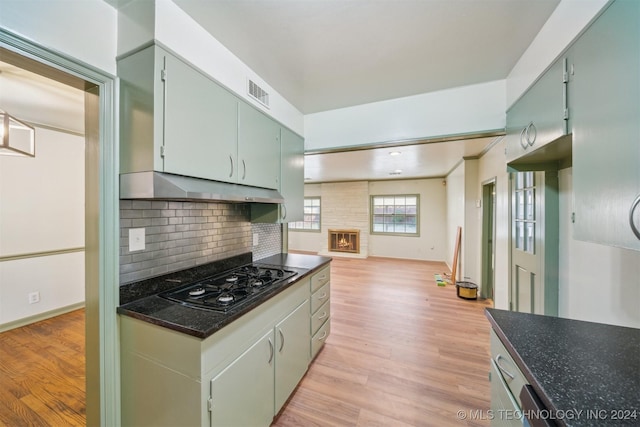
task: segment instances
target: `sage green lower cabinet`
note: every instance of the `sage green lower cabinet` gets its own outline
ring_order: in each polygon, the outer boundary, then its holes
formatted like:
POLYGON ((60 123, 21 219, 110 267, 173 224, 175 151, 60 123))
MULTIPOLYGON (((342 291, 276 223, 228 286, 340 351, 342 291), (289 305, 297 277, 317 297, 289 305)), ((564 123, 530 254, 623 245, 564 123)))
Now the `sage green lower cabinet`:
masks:
POLYGON ((609 5, 568 51, 570 66, 570 99, 573 133, 573 184, 574 198, 573 235, 575 239, 631 249, 640 251, 640 236, 634 234, 632 223, 640 231, 640 150, 640 2, 629 0, 616 0, 609 5))
POLYGON ((310 352, 312 360, 318 354, 330 332, 330 266, 327 266, 311 276, 310 291, 311 295, 310 299, 311 317, 311 340, 310 352))
POLYGON ((274 331, 269 331, 219 374, 211 380, 211 426, 269 426, 274 416, 272 399, 274 387, 274 365, 275 361, 274 346, 274 331))
POLYGON ((301 304, 288 316, 276 325, 274 333, 276 346, 275 359, 275 414, 279 412, 307 370, 310 359, 308 349, 308 343, 310 338, 309 325, 309 302, 306 300, 301 304))
POLYGON ((121 358, 121 402, 123 426, 243 426, 268 426, 306 371, 310 360, 309 345, 311 324, 309 293, 311 281, 307 276, 280 293, 205 339, 198 338, 127 316, 120 316, 121 358))
POLYGON ((517 366, 496 334, 492 329, 490 337, 492 359, 491 360, 490 380, 491 396, 491 426, 495 427, 518 426, 523 426, 523 421, 521 409, 522 405, 519 397, 520 391, 527 382, 524 376, 517 366))

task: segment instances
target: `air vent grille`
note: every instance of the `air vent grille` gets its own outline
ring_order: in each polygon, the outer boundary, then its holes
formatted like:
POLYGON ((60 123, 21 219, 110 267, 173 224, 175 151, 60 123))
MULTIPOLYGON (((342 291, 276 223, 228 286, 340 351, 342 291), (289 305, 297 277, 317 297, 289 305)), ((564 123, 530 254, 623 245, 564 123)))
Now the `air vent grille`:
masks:
POLYGON ((267 92, 250 79, 248 81, 248 94, 257 101, 263 105, 268 108, 269 106, 269 93, 267 92))

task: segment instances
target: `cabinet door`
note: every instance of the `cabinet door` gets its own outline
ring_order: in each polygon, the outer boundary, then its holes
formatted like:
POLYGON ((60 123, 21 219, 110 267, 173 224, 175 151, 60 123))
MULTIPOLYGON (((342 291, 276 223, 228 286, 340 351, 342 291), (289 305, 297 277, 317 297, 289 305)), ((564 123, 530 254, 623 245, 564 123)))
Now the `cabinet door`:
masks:
POLYGON ((274 414, 274 375, 275 351, 273 333, 272 329, 254 344, 219 374, 211 380, 211 425, 231 427, 268 426, 272 422, 274 414))
POLYGON ((230 93, 210 79, 179 59, 165 52, 164 57, 166 74, 164 81, 164 172, 229 182, 235 182, 237 177, 237 99, 230 93))
POLYGON ((563 79, 564 59, 560 57, 543 75, 512 107, 507 113, 507 162, 517 159, 524 155, 529 153, 562 136, 566 133, 566 126, 564 118, 564 86, 563 79))
POLYGON ((275 414, 279 411, 293 391, 308 368, 310 354, 309 353, 310 330, 309 301, 307 299, 275 327, 277 353, 275 371, 276 377, 275 400, 275 414))
POLYGON ((640 239, 633 234, 629 219, 632 214, 636 227, 640 229, 640 206, 632 213, 631 208, 640 191, 640 2, 628 0, 618 0, 610 5, 568 51, 572 70, 570 84, 570 102, 573 138, 573 180, 575 219, 573 234, 575 239, 640 250, 640 239))
POLYGON ((279 189, 280 163, 280 127, 278 123, 246 103, 239 101, 238 109, 238 183, 253 186, 275 189, 279 189))
POLYGON ((284 207, 281 218, 283 222, 288 222, 303 221, 304 215, 304 139, 289 130, 285 128, 281 128, 281 185, 280 190, 285 199, 284 207))

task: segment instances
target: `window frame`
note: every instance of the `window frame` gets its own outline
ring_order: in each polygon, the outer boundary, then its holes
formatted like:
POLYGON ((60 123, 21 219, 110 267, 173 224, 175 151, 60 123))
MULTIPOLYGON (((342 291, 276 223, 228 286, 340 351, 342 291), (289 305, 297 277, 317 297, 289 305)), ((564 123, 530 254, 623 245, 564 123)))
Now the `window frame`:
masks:
MULTIPOLYGON (((370 212, 369 216, 370 228, 370 233, 373 235, 396 236, 403 237, 420 237, 420 193, 414 193, 412 194, 382 194, 370 195, 370 212), (406 198, 411 197, 416 199, 415 212, 416 224, 415 222, 416 232, 377 231, 374 231, 375 201, 376 199, 383 198, 394 198, 394 207, 396 198, 406 198)), ((398 214, 394 213, 392 214, 382 214, 392 218, 393 218, 398 214)), ((405 212, 404 217, 408 216, 405 212)), ((383 200, 383 206, 385 206, 383 200)))
MULTIPOLYGON (((318 228, 298 228, 298 225, 303 225, 306 223, 315 224, 315 221, 304 221, 304 219, 301 221, 296 221, 288 223, 288 231, 320 233, 322 230, 322 201, 320 196, 308 196, 304 198, 303 203, 309 200, 318 200, 318 206, 319 210, 317 214, 318 218, 317 225, 318 223, 318 228)), ((316 215, 313 213, 308 213, 304 211, 306 207, 303 204, 303 219, 305 215, 316 215)))

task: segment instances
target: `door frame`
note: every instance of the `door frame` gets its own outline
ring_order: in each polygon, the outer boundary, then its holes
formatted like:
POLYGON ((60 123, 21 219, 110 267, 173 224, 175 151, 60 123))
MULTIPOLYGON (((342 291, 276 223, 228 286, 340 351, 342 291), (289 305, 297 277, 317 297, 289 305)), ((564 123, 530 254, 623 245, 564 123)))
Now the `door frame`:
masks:
POLYGON ((85 180, 85 279, 86 357, 86 407, 87 425, 120 425, 119 340, 116 309, 119 304, 119 259, 119 211, 117 122, 118 82, 116 77, 59 52, 52 50, 0 27, 0 46, 35 63, 59 77, 66 75, 72 79, 85 81, 91 90, 85 92, 86 153, 85 180))
POLYGON ((496 189, 497 177, 493 177, 481 183, 482 193, 482 233, 481 242, 482 246, 481 251, 481 281, 482 285, 481 292, 481 297, 495 300, 495 281, 496 233, 496 189), (489 249, 489 241, 493 242, 489 249), (491 264, 491 268, 487 267, 491 264))

